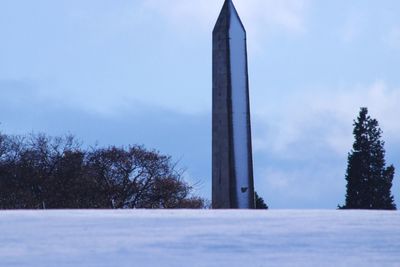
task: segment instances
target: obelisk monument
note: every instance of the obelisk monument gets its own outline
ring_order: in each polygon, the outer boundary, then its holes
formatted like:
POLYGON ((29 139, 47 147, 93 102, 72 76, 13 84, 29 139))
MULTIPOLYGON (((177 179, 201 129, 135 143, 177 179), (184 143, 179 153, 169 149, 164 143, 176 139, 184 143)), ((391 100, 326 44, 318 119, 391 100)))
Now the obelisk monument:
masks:
POLYGON ((217 209, 251 209, 255 207, 253 173, 251 132, 247 54, 246 31, 231 0, 225 0, 220 14, 213 31, 213 59, 212 118, 212 208, 217 209))

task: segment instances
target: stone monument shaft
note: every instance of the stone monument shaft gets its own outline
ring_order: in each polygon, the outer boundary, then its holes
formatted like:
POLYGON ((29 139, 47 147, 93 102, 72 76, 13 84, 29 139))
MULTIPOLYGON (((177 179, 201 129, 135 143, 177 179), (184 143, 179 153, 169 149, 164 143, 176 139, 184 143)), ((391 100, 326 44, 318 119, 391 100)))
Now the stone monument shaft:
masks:
POLYGON ((246 31, 231 0, 225 0, 224 4, 213 31, 213 60, 212 119, 212 208, 217 209, 250 209, 255 207, 254 194, 253 173, 249 94, 247 55, 246 31))

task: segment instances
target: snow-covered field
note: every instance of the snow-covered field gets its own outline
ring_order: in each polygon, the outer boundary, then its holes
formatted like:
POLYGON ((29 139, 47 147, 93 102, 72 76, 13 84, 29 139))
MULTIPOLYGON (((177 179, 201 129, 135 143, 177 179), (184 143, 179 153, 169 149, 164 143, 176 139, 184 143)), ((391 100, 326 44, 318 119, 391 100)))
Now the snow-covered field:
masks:
POLYGON ((129 211, 0 211, 0 267, 25 266, 33 267, 94 266, 112 266, 121 267, 130 266, 305 266, 400 266, 400 212, 339 211, 212 211, 208 210, 196 211, 153 211, 131 210, 129 211))

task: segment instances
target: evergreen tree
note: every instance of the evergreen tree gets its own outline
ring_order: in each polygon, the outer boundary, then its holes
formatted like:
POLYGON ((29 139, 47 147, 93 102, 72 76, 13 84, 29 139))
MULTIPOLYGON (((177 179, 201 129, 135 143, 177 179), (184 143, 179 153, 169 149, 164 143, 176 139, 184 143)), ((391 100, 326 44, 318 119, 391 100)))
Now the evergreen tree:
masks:
POLYGON ((268 209, 268 207, 266 203, 265 203, 263 198, 258 195, 256 191, 255 193, 256 205, 256 209, 268 209))
POLYGON ((394 210, 396 207, 391 191, 392 183, 395 171, 393 166, 386 167, 385 158, 384 141, 381 140, 382 132, 376 119, 372 119, 368 114, 367 108, 361 108, 358 119, 354 123, 354 129, 353 133, 355 138, 352 151, 348 154, 348 164, 346 176, 347 185, 346 204, 339 208, 348 209, 379 209, 394 210))

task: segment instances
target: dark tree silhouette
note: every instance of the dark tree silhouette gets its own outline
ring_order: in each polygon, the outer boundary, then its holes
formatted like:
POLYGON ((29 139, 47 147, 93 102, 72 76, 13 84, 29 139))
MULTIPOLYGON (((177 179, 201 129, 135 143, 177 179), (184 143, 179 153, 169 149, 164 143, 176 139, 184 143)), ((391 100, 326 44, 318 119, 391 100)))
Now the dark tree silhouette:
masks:
POLYGON ((257 192, 255 192, 256 208, 257 209, 267 209, 269 208, 267 204, 265 203, 263 198, 259 196, 257 192))
POLYGON ((348 154, 348 164, 346 176, 347 185, 346 204, 338 208, 347 209, 381 209, 392 210, 397 209, 391 191, 395 168, 391 165, 386 168, 385 157, 384 143, 381 139, 382 132, 376 119, 372 119, 368 114, 367 108, 361 108, 358 118, 354 123, 354 129, 353 133, 355 138, 352 151, 348 154))
POLYGON ((76 142, 74 137, 53 138, 45 135, 17 136, 9 136, 0 134, 0 209, 57 209, 96 208, 113 209, 136 208, 202 208, 206 205, 203 199, 192 194, 193 188, 183 179, 184 173, 176 169, 170 157, 163 155, 156 151, 150 151, 140 146, 97 148, 83 149, 80 143, 76 142))

